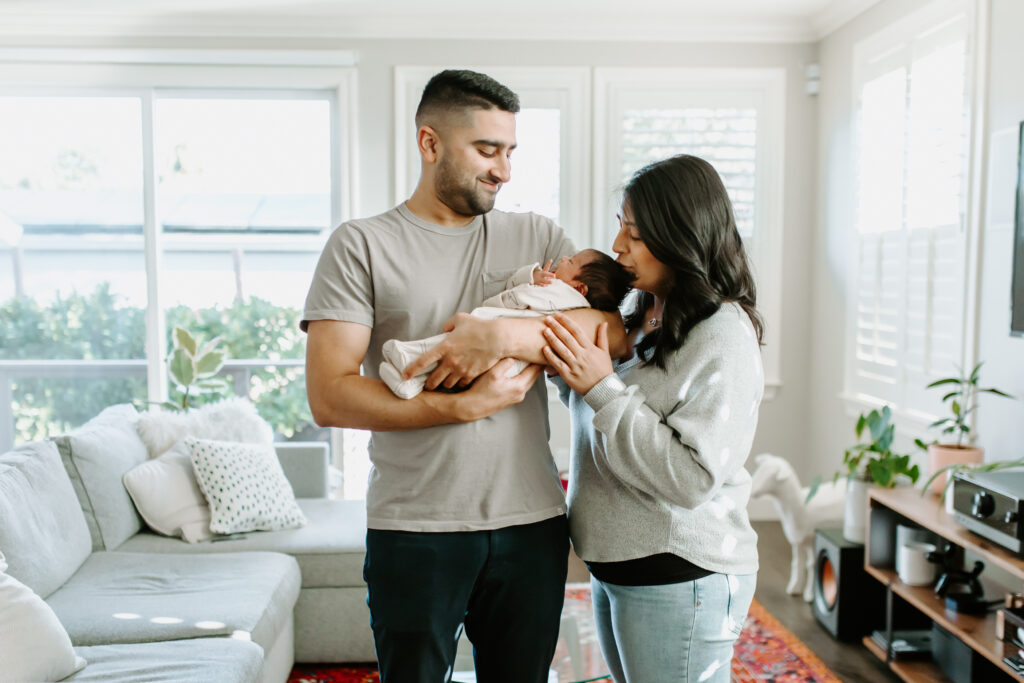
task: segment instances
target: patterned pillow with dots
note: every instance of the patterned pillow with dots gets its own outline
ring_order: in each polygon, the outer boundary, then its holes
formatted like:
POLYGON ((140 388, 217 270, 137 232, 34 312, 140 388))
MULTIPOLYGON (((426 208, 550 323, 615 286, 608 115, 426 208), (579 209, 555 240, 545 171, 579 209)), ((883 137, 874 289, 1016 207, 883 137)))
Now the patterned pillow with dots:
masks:
POLYGON ((265 444, 254 444, 187 438, 185 440, 198 483, 210 506, 211 511, 210 532, 225 534, 259 530, 278 530, 301 527, 308 522, 296 502, 293 491, 282 470, 273 446, 265 444))

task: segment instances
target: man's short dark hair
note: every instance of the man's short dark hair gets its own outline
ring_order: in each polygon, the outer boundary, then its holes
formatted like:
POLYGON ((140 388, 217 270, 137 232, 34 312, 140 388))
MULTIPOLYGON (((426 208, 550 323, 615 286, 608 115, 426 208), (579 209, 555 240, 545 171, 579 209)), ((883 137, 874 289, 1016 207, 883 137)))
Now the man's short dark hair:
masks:
POLYGON ((585 284, 588 290, 585 296, 592 308, 608 312, 617 311, 620 304, 631 288, 634 277, 620 264, 608 255, 596 250, 592 250, 595 255, 594 259, 580 267, 580 271, 576 279, 585 284))
POLYGON ((495 108, 515 114, 521 110, 518 96, 510 89, 484 74, 468 70, 445 70, 433 76, 425 87, 415 116, 416 126, 425 125, 425 118, 434 112, 475 108, 488 110, 495 108))

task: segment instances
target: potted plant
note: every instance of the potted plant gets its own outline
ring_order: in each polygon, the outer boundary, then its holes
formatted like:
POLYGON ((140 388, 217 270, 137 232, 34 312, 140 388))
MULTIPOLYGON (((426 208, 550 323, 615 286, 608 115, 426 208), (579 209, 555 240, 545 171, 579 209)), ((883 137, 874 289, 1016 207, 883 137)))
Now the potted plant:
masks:
MULTIPOLYGON (((971 438, 971 429, 967 422, 968 416, 977 410, 979 394, 986 393, 1012 398, 1009 394, 993 387, 979 388, 981 362, 968 375, 961 370, 958 376, 939 379, 929 384, 927 388, 943 387, 950 390, 941 398, 949 407, 952 415, 935 420, 928 428, 941 428, 941 435, 951 435, 951 442, 941 443, 937 440, 929 444, 915 438, 916 445, 927 451, 930 476, 923 489, 944 497, 951 478, 950 473, 965 466, 977 465, 983 462, 984 452, 982 448, 963 441, 971 438)), ((1004 463, 1002 467, 1010 466, 1004 463)))
MULTIPOLYGON (((843 534, 849 541, 864 543, 868 491, 871 486, 890 488, 896 486, 901 477, 908 478, 914 484, 920 476, 919 466, 910 464, 910 455, 895 454, 891 449, 896 427, 891 422, 891 409, 886 405, 880 410, 874 410, 859 416, 855 428, 855 432, 859 440, 864 439, 865 429, 868 437, 845 451, 843 461, 845 471, 837 472, 833 478, 834 482, 843 473, 849 479, 845 504, 843 534)), ((806 500, 810 500, 817 491, 822 478, 818 477, 812 482, 806 500)))
POLYGON ((198 397, 207 394, 219 394, 227 387, 227 379, 215 377, 224 362, 224 352, 218 349, 221 338, 217 337, 203 344, 181 326, 175 326, 172 335, 173 347, 168 356, 168 370, 178 397, 161 403, 164 408, 175 411, 185 411, 196 406, 198 397))

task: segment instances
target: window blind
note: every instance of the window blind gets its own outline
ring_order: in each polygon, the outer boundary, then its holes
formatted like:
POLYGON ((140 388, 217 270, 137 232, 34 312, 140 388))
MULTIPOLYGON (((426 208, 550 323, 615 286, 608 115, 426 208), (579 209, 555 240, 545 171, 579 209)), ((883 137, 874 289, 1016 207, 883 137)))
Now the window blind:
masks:
POLYGON ((934 415, 938 399, 923 389, 933 378, 953 372, 962 355, 962 332, 964 308, 965 246, 963 198, 966 174, 967 109, 965 95, 966 42, 961 28, 959 34, 925 43, 907 42, 902 48, 902 60, 887 60, 888 67, 864 81, 860 89, 855 309, 855 349, 852 360, 851 393, 870 400, 891 403, 907 411, 934 415))
POLYGON ((646 164, 679 154, 690 154, 703 158, 712 164, 722 177, 733 205, 737 228, 744 240, 753 236, 756 178, 757 110, 752 108, 717 108, 693 107, 689 108, 656 108, 626 109, 622 121, 622 177, 624 181, 646 164))

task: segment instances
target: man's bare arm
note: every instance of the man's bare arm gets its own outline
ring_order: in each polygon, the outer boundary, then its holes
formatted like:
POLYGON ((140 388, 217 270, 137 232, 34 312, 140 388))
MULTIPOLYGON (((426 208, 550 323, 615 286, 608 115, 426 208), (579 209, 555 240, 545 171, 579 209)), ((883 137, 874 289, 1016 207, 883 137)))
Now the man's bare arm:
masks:
MULTIPOLYGON (((468 384, 502 358, 511 357, 533 363, 546 364, 542 351, 547 342, 542 335, 545 325, 542 318, 504 318, 487 321, 462 313, 454 317, 445 327, 445 332, 452 332, 444 341, 411 363, 404 371, 405 377, 411 377, 436 362, 438 366, 428 378, 425 386, 429 390, 438 386, 451 387, 468 384)), ((621 317, 618 313, 609 313, 593 309, 575 309, 565 312, 587 333, 595 337, 597 328, 603 322, 608 322, 608 336, 612 358, 620 358, 628 352, 629 347, 621 317)))
POLYGON ((513 378, 505 378, 499 367, 471 390, 458 394, 423 392, 411 400, 397 398, 382 381, 360 376, 360 368, 370 341, 370 328, 361 324, 329 320, 309 322, 306 358, 306 374, 307 394, 314 420, 320 426, 344 427, 382 431, 410 430, 440 425, 477 420, 522 400, 539 373, 539 369, 530 369, 513 378))

